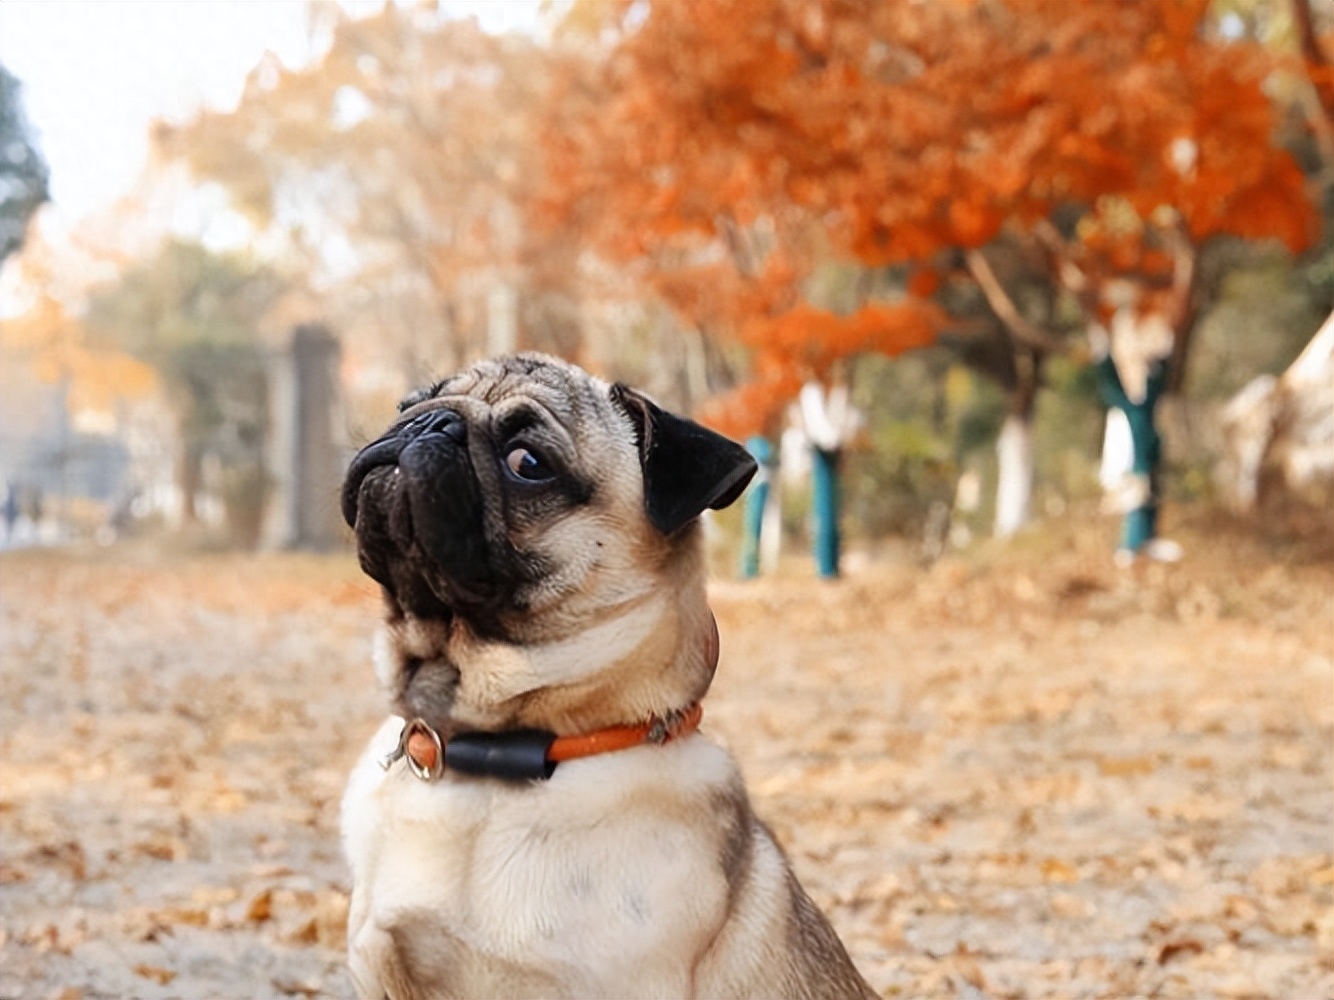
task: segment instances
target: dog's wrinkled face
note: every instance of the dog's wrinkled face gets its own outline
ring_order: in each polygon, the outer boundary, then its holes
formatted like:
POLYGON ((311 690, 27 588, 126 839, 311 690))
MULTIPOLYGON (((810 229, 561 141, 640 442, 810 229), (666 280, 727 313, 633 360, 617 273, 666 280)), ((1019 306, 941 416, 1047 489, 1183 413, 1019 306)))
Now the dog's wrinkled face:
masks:
MULTIPOLYGON (((631 389, 608 385, 557 359, 531 354, 483 362, 404 401, 398 421, 354 458, 343 489, 343 512, 356 534, 361 565, 383 588, 388 608, 391 666, 387 680, 400 713, 421 716, 446 729, 461 715, 469 725, 502 725, 532 721, 522 710, 535 693, 554 685, 576 686, 607 665, 595 645, 586 650, 587 670, 554 667, 554 653, 603 627, 626 644, 635 616, 659 590, 703 589, 694 519, 705 507, 722 507, 734 500, 754 473, 754 461, 735 443, 662 410, 631 389), (498 648, 511 656, 496 667, 498 648)), ((658 616, 670 625, 681 609, 665 607, 658 616)))

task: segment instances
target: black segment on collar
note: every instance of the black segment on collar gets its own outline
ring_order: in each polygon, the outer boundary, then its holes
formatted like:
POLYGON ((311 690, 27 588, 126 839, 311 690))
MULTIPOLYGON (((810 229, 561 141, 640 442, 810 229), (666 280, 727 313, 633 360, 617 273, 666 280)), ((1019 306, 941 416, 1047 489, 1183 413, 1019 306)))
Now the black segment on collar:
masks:
POLYGON ((449 770, 480 777, 495 777, 514 781, 531 780, 545 780, 551 777, 557 764, 547 760, 547 752, 556 738, 554 733, 530 728, 496 733, 472 732, 456 735, 447 742, 445 755, 446 765, 449 770))

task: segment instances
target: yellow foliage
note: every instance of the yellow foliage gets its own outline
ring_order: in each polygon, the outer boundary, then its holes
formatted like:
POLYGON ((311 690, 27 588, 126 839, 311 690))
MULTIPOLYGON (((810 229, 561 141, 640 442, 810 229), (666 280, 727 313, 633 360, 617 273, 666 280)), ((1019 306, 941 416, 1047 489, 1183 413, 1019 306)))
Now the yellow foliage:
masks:
POLYGON ((68 313, 63 304, 48 293, 38 297, 31 309, 0 326, 0 346, 24 360, 36 378, 47 383, 68 382, 68 403, 72 409, 110 410, 117 399, 141 398, 157 390, 159 380, 151 367, 123 352, 89 346, 83 322, 68 313))

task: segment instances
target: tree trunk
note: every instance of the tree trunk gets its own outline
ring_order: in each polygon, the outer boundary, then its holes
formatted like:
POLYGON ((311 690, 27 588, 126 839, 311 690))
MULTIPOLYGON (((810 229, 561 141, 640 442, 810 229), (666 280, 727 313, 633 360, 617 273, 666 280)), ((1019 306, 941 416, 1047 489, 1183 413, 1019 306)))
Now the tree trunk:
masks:
POLYGON ((994 531, 996 537, 1004 538, 1013 535, 1028 521, 1034 474, 1034 455, 1031 419, 1012 412, 1005 419, 997 443, 998 464, 999 468, 994 531))
POLYGON ((1131 480, 1125 491, 1125 515, 1120 548, 1131 555, 1138 553, 1156 539, 1159 502, 1158 478, 1162 444, 1155 425, 1155 410, 1166 383, 1166 359, 1160 358, 1150 365, 1141 390, 1137 387, 1133 396, 1127 391, 1115 360, 1109 355, 1100 360, 1095 367, 1101 394, 1108 405, 1119 409, 1125 414, 1130 430, 1132 443, 1131 480))
POLYGON ((176 474, 176 482, 180 495, 180 514, 182 523, 190 527, 198 523, 198 509, 195 501, 202 484, 202 450, 194 439, 189 436, 189 431, 183 428, 180 432, 183 438, 179 446, 176 474))
POLYGON ((1035 453, 1033 441, 1033 417, 1043 355, 1041 351, 1015 348, 1016 385, 1012 395, 1010 412, 1005 419, 997 442, 998 472, 994 534, 998 538, 1010 537, 1029 521, 1035 466, 1035 453))

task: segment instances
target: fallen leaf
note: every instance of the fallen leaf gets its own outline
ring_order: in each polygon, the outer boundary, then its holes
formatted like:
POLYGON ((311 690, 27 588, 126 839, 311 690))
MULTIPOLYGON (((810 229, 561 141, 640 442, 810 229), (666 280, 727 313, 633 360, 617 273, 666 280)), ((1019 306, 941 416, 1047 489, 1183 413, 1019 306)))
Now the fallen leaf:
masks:
POLYGON ((271 858, 276 857, 285 853, 289 850, 289 846, 287 842, 283 840, 273 840, 263 839, 257 846, 257 851, 262 857, 271 858))
POLYGON ((1053 914, 1063 919, 1081 919, 1090 915, 1092 908, 1087 901, 1071 893, 1063 892, 1056 892, 1049 898, 1049 906, 1053 914))
POLYGON ((151 911, 150 916, 160 925, 165 928, 177 925, 204 927, 209 925, 209 916, 207 910, 196 907, 179 907, 173 906, 151 911))
POLYGON ((70 840, 51 844, 44 844, 28 852, 24 859, 35 865, 48 865, 63 869, 75 880, 84 880, 87 875, 86 855, 83 846, 77 841, 70 840))
POLYGON ((310 890, 285 888, 274 891, 274 901, 281 909, 297 909, 306 910, 313 909, 319 903, 319 898, 316 892, 310 890))
POLYGON ((134 850, 143 855, 156 860, 176 862, 186 860, 188 856, 188 848, 181 838, 160 836, 134 844, 134 850))
POLYGON ((1150 774, 1155 770, 1156 764, 1151 757, 1131 757, 1129 758, 1099 758, 1097 762, 1098 769, 1103 775, 1111 777, 1129 777, 1150 774))
POLYGON ((975 955, 961 943, 951 958, 950 963, 961 978, 980 992, 986 993, 988 989, 986 979, 975 955))
POLYGON ((161 985, 166 985, 176 978, 177 973, 171 970, 146 964, 135 965, 133 970, 137 975, 154 981, 161 985))
POLYGON ((223 905, 234 902, 239 896, 238 890, 230 886, 201 886, 191 890, 191 901, 202 906, 210 906, 223 905))
POLYGON ((272 981, 274 987, 284 994, 293 995, 315 996, 322 992, 323 986, 321 980, 313 979, 297 980, 284 977, 275 977, 272 981))
POLYGON ((1224 914, 1228 917, 1248 924, 1255 920, 1259 912, 1259 908, 1254 901, 1242 896, 1233 894, 1226 898, 1224 908, 1224 914))
POLYGON ((1041 869, 1044 879, 1049 882, 1062 883, 1073 883, 1078 881, 1079 877, 1077 869, 1065 862, 1054 858, 1047 858, 1041 864, 1041 869))
POLYGON ((273 912, 272 897, 272 890, 266 888, 256 895, 248 904, 245 915, 247 920, 253 922, 264 922, 270 920, 273 912))
POLYGON ((53 923, 32 925, 21 935, 20 940, 23 944, 31 946, 39 954, 43 954, 52 950, 58 950, 59 944, 59 930, 53 923))
POLYGON ((1177 958, 1200 954, 1206 950, 1205 945, 1199 941, 1192 938, 1181 938, 1164 943, 1159 950, 1157 960, 1160 965, 1165 965, 1177 958))
POLYGON ((310 945, 318 943, 319 937, 318 918, 312 917, 284 936, 285 941, 293 944, 310 945))
POLYGON ((322 895, 316 917, 320 946, 340 952, 346 949, 346 935, 349 910, 349 896, 341 891, 332 891, 322 895))
POLYGON ((209 800, 209 805, 213 811, 224 814, 237 812, 245 808, 247 800, 244 794, 234 789, 223 787, 212 794, 209 800))

